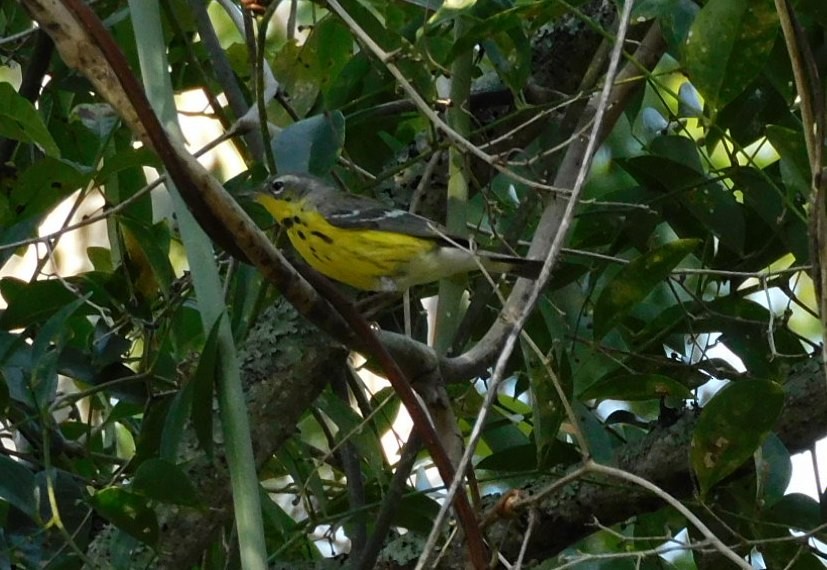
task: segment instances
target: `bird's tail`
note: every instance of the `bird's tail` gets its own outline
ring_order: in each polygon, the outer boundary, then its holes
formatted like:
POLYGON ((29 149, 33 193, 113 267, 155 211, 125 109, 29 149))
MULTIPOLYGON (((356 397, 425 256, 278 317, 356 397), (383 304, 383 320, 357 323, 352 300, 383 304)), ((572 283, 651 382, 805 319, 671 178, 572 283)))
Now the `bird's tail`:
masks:
POLYGON ((477 252, 480 256, 483 266, 489 271, 496 273, 505 273, 533 280, 538 278, 543 265, 543 261, 490 252, 477 252))

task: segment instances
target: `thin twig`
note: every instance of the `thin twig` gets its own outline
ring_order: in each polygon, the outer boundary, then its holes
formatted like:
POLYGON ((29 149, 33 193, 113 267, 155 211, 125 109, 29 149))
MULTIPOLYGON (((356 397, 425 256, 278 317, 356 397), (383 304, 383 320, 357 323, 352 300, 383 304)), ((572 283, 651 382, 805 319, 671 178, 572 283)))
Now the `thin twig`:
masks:
POLYGON ((666 502, 683 516, 704 536, 717 551, 744 570, 752 570, 752 566, 734 552, 730 547, 726 545, 689 509, 670 494, 666 492, 658 486, 636 475, 620 469, 599 464, 590 460, 584 467, 587 471, 606 475, 628 481, 645 489, 656 495, 666 502))
POLYGON ((529 516, 527 528, 525 532, 517 560, 513 566, 513 570, 520 570, 526 553, 530 538, 537 524, 538 515, 535 509, 529 509, 529 516))

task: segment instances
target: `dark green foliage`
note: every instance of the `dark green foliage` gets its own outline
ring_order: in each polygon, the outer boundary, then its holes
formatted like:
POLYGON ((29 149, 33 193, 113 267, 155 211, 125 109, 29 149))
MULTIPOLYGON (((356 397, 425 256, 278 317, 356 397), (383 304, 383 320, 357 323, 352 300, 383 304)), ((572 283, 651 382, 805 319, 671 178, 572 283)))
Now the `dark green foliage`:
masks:
MULTIPOLYGON (((789 532, 809 532, 826 522, 823 504, 801 494, 784 495, 791 477, 791 456, 825 433, 823 409, 801 419, 807 437, 778 429, 822 337, 809 276, 812 178, 792 68, 771 0, 640 0, 632 16, 641 27, 658 22, 666 44, 665 55, 631 98, 598 153, 561 256, 508 366, 506 382, 486 420, 473 462, 483 496, 520 488, 536 494, 590 460, 636 469, 681 501, 740 555, 760 552, 768 568, 819 568, 816 554, 789 532), (647 451, 666 439, 678 453, 662 458, 647 451), (731 381, 711 395, 709 380, 731 381)), ((0 568, 78 568, 87 563, 130 568, 159 555, 173 531, 203 539, 186 553, 187 567, 222 568, 237 565, 223 428, 216 406, 223 349, 216 328, 205 330, 178 229, 159 192, 151 199, 144 168, 163 166, 151 150, 142 146, 80 72, 70 69, 49 48, 42 62, 31 20, 19 3, 0 3, 0 282, 0 568), (91 201, 98 205, 64 225, 105 213, 100 240, 64 251, 72 233, 41 236, 45 219, 91 201), (34 94, 20 88, 16 65, 24 76, 43 65, 34 94), (19 265, 26 251, 34 263, 19 265)), ((265 58, 281 89, 265 107, 272 128, 266 133, 278 171, 330 175, 357 191, 441 218, 447 169, 440 155, 453 142, 412 103, 384 63, 394 64, 433 110, 446 110, 442 82, 459 56, 473 51, 470 141, 493 158, 487 162, 466 155, 472 181, 467 213, 477 243, 522 254, 538 228, 542 207, 564 201, 494 168, 503 167, 530 180, 551 184, 579 119, 581 102, 601 87, 594 79, 571 93, 541 80, 558 73, 577 86, 587 72, 575 47, 614 38, 617 2, 483 0, 457 3, 341 0, 344 9, 389 58, 381 63, 352 27, 320 4, 299 3, 296 34, 290 40, 283 22, 271 21, 265 58), (428 185, 417 188, 434 157, 428 185)), ((370 388, 343 364, 324 378, 311 377, 323 350, 297 329, 295 315, 281 307, 259 317, 279 296, 253 268, 216 252, 234 343, 242 349, 250 418, 259 437, 280 433, 279 446, 255 440, 267 550, 275 565, 321 567, 320 533, 372 536, 389 496, 397 495, 381 560, 408 564, 417 557, 439 507, 428 456, 420 451, 412 477, 393 487, 397 457, 382 444, 405 439, 396 423, 400 401, 388 387, 370 388), (260 425, 255 390, 305 374, 314 405, 296 411, 299 425, 260 425)), ((690 541, 703 538, 685 516, 630 483, 587 474, 537 505, 527 556, 552 568, 567 556, 626 553, 628 558, 582 562, 582 568, 695 568, 698 555, 667 540, 686 529, 690 541), (666 545, 681 551, 667 561, 651 551, 666 545)), ((208 112, 230 128, 239 110, 226 107, 220 67, 187 1, 162 2, 171 85, 176 93, 202 88, 212 95, 208 112)), ((471 300, 453 356, 472 348, 502 316, 500 302, 480 275, 470 275, 471 300)), ((208 7, 240 96, 253 103, 254 77, 246 45, 216 2, 208 7)), ((91 3, 136 70, 142 36, 125 1, 91 3)), ((247 196, 267 175, 262 158, 240 136, 234 140, 250 169, 225 185, 263 228, 272 222, 247 196)), ((481 412, 486 378, 449 378, 449 402, 465 437, 481 412)), ((791 3, 822 77, 827 10, 821 0, 791 3)), ((486 529, 508 563, 514 563, 529 524, 526 511, 486 529)), ((397 333, 404 331, 402 301, 393 298, 371 318, 397 333)), ((425 314, 413 302, 413 337, 425 339, 425 314)), ((435 292, 427 287, 411 291, 415 300, 435 292)))

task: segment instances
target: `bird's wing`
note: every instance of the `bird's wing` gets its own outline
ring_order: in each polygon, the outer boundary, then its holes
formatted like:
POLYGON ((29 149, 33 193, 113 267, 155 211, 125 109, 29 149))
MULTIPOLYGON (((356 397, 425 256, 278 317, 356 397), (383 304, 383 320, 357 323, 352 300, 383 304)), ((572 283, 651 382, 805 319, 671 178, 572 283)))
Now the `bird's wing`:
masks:
POLYGON ((337 200, 319 204, 317 206, 326 219, 333 225, 340 228, 357 229, 368 229, 400 233, 417 237, 467 244, 467 240, 450 236, 444 228, 424 217, 398 209, 389 207, 376 200, 348 194, 345 198, 337 196, 337 200))

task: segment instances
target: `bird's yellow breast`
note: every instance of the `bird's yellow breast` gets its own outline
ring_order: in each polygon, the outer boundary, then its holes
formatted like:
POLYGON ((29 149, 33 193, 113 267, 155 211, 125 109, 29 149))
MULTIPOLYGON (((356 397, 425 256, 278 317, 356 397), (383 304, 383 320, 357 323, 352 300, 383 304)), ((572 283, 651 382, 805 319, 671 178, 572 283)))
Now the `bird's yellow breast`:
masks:
MULTIPOLYGON (((285 229, 293 246, 306 262, 322 274, 358 289, 378 291, 400 290, 409 287, 411 266, 421 268, 424 262, 438 247, 434 240, 374 229, 342 228, 332 225, 313 207, 302 201, 291 202, 264 195, 257 199, 285 229)), ((417 278, 416 283, 430 280, 417 278)))

